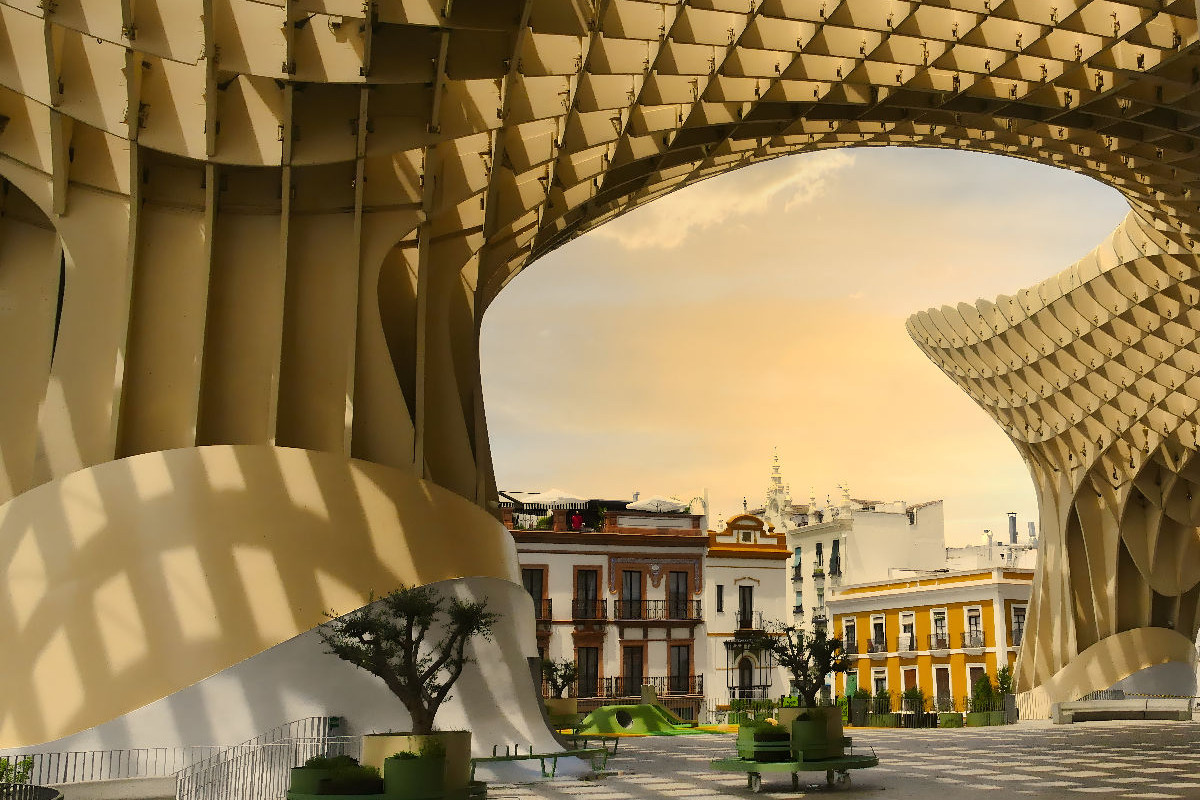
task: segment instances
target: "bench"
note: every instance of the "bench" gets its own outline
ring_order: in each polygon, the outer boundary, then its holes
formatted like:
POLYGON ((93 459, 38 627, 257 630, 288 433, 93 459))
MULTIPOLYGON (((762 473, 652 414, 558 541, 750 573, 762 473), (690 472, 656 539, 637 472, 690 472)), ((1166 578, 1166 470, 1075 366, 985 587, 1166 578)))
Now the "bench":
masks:
POLYGON ((483 763, 513 762, 527 760, 539 760, 542 778, 555 778, 559 758, 572 757, 584 758, 590 760, 593 771, 600 771, 605 768, 609 752, 606 747, 574 749, 550 753, 534 753, 532 744, 528 746, 528 752, 521 754, 519 745, 505 746, 505 754, 498 754, 499 746, 494 744, 491 757, 471 757, 471 780, 474 781, 476 765, 483 763), (549 763, 549 772, 546 770, 549 763))
POLYGON ((600 746, 607 747, 607 743, 611 742, 612 746, 608 754, 615 755, 617 751, 618 745, 622 737, 614 734, 600 734, 596 733, 590 734, 577 733, 561 737, 574 748, 587 749, 590 741, 594 740, 598 742, 600 746))
POLYGON ((1126 698, 1070 701, 1052 704, 1051 709, 1051 718, 1054 724, 1068 724, 1079 721, 1134 719, 1188 721, 1192 719, 1193 701, 1189 698, 1126 698))

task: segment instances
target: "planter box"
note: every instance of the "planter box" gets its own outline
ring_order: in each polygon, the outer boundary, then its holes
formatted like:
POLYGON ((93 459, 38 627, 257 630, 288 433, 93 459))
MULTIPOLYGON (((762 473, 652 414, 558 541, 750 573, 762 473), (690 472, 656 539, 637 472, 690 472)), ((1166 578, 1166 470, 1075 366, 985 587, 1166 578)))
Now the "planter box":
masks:
POLYGON ((868 727, 898 727, 898 722, 896 714, 891 713, 886 713, 882 714, 868 714, 866 722, 868 727))
POLYGON ((1007 713, 1004 711, 994 711, 989 713, 989 725, 1003 725, 1007 724, 1007 713))
POLYGON ((578 702, 577 698, 545 698, 544 703, 548 717, 561 717, 578 714, 578 702))
POLYGON ((296 767, 291 769, 291 777, 289 787, 289 794, 293 792, 299 794, 316 795, 320 794, 323 783, 327 783, 332 777, 333 770, 327 769, 307 767, 296 767))
POLYGON ((467 789, 470 779, 471 731, 449 731, 434 733, 427 736, 411 734, 370 734, 363 737, 361 764, 379 767, 382 774, 385 760, 396 752, 420 752, 424 742, 431 738, 440 740, 445 748, 443 788, 447 794, 467 789))
POLYGON ((961 713, 955 712, 944 712, 938 714, 938 727, 945 728, 959 728, 963 727, 963 717, 961 713))
POLYGON ((791 724, 791 748, 794 755, 806 760, 843 757, 844 752, 841 710, 835 706, 800 709, 801 713, 791 724))
POLYGON ((386 796, 395 800, 432 800, 443 796, 446 767, 444 758, 431 758, 401 759, 388 757, 384 762, 384 784, 386 796))
POLYGON ((968 727, 983 727, 991 724, 991 712, 969 712, 965 714, 965 725, 968 727))

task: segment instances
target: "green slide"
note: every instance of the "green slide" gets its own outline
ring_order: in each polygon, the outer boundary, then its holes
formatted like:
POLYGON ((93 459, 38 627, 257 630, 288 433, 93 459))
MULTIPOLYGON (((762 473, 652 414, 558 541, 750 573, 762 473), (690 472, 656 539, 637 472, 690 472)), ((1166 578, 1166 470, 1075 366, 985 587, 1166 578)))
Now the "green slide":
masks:
POLYGON ((688 723, 657 705, 640 704, 603 706, 594 710, 583 719, 578 732, 580 735, 611 734, 671 735, 699 733, 694 728, 694 723, 688 723))

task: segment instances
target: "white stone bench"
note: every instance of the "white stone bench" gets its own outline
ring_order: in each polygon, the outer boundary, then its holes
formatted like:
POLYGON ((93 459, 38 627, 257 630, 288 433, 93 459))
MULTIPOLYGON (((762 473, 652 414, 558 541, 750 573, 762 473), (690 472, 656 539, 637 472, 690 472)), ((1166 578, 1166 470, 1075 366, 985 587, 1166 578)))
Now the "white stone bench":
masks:
POLYGON ((1051 706, 1051 718, 1054 724, 1068 724, 1078 721, 1134 719, 1187 721, 1192 718, 1193 702, 1191 698, 1127 698, 1103 700, 1084 700, 1056 703, 1051 706))
POLYGON ((176 800, 178 779, 174 776, 166 777, 132 778, 57 784, 52 787, 62 793, 65 800, 176 800))

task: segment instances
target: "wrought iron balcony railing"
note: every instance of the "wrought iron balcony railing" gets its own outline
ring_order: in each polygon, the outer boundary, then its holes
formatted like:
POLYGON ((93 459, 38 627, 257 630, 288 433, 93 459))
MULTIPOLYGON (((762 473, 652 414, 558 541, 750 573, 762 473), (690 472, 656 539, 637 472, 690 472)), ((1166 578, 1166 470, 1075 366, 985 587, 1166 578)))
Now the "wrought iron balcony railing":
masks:
POLYGON ((943 631, 939 631, 929 635, 929 650, 945 650, 949 649, 949 636, 947 632, 943 631))
POLYGON ((975 649, 984 648, 986 645, 985 635, 983 631, 979 630, 969 630, 961 634, 962 647, 965 649, 975 649))
POLYGON ((736 624, 738 629, 750 629, 761 630, 763 627, 763 617, 761 611, 751 611, 739 610, 736 615, 736 624))
POLYGON ((666 676, 622 676, 606 678, 604 682, 604 696, 614 698, 640 697, 642 685, 651 685, 659 696, 680 695, 703 695, 703 675, 687 674, 666 676))
POLYGON ((616 620, 701 620, 701 601, 681 598, 671 598, 666 600, 616 600, 616 620))
POLYGON ((875 653, 884 653, 888 652, 886 637, 874 637, 865 641, 866 651, 868 654, 875 653))
POLYGON ((595 599, 576 599, 572 601, 572 618, 578 620, 602 620, 607 618, 607 601, 595 599))
POLYGON ((553 605, 551 599, 534 600, 536 619, 540 621, 549 621, 553 619, 553 605))

